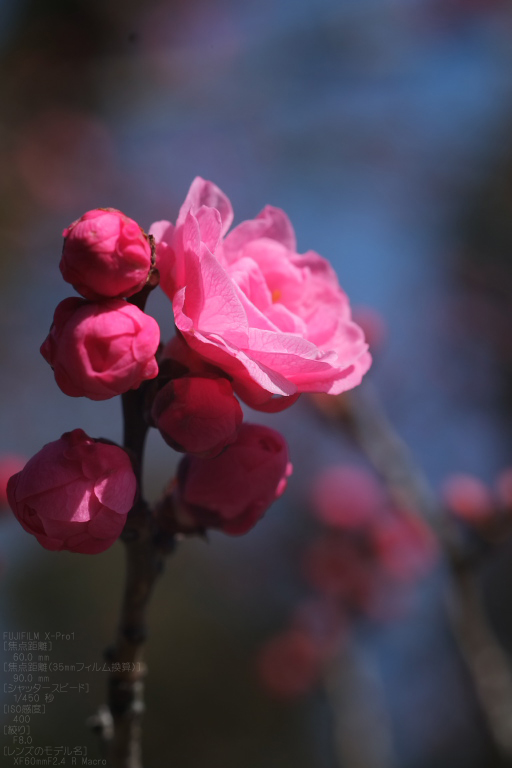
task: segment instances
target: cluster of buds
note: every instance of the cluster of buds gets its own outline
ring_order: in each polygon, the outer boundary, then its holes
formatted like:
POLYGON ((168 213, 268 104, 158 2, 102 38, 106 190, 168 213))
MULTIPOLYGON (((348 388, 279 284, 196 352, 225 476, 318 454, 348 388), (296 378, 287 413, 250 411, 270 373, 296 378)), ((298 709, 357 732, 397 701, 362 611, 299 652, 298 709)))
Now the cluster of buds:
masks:
POLYGON ((394 617, 403 607, 408 590, 430 569, 436 555, 436 544, 430 529, 411 511, 391 505, 383 487, 369 471, 358 466, 342 465, 329 467, 316 476, 312 489, 311 510, 323 529, 304 551, 304 577, 317 596, 300 606, 293 616, 289 627, 264 645, 258 656, 258 667, 261 679, 267 690, 280 697, 290 697, 307 692, 319 679, 324 668, 341 652, 351 626, 359 619, 384 620, 394 617))
MULTIPOLYGON (((99 209, 87 213, 65 230, 61 267, 62 276, 85 298, 72 297, 64 300, 57 306, 50 332, 41 348, 42 355, 53 368, 56 382, 64 393, 73 397, 83 396, 93 400, 105 400, 124 393, 159 374, 156 354, 160 340, 159 327, 155 320, 126 299, 141 291, 152 279, 154 259, 149 238, 135 222, 115 209, 99 209)), ((10 478, 7 487, 8 502, 21 525, 47 549, 93 554, 104 551, 112 545, 120 535, 137 494, 137 482, 129 455, 120 447, 102 439, 91 439, 82 429, 75 429, 43 447, 21 470, 10 478)))
POLYGON ((153 257, 149 238, 135 222, 117 210, 107 209, 88 212, 64 231, 64 244, 60 267, 63 276, 85 299, 69 298, 61 302, 56 309, 50 333, 41 348, 42 355, 52 367, 57 384, 64 393, 73 397, 85 396, 93 400, 105 400, 139 387, 144 380, 155 378, 159 372, 155 356, 160 340, 160 330, 156 321, 132 303, 125 300, 142 290, 151 277, 153 257))
MULTIPOLYGON (((138 389, 137 398, 128 400, 145 427, 157 427, 167 445, 184 454, 175 480, 154 513, 165 533, 201 533, 213 527, 235 536, 248 531, 283 492, 292 469, 285 440, 272 428, 244 423, 239 398, 260 411, 275 412, 291 406, 302 392, 340 393, 358 384, 371 363, 363 333, 352 319, 349 304, 329 263, 316 253, 297 254, 293 229, 284 212, 268 206, 253 220, 244 222, 227 235, 233 217, 230 200, 214 184, 199 178, 193 182, 176 222, 155 222, 147 235, 137 223, 113 208, 90 210, 66 229, 60 269, 63 277, 84 298, 67 298, 56 307, 52 327, 40 351, 53 370, 57 385, 67 396, 104 400, 138 389), (172 302, 177 335, 161 346, 157 321, 144 311, 147 295, 159 284, 172 302)), ((135 469, 142 460, 107 440, 90 438, 79 428, 46 445, 8 482, 8 502, 20 522, 46 549, 93 553, 107 549, 120 536, 128 514, 140 494, 135 469)))

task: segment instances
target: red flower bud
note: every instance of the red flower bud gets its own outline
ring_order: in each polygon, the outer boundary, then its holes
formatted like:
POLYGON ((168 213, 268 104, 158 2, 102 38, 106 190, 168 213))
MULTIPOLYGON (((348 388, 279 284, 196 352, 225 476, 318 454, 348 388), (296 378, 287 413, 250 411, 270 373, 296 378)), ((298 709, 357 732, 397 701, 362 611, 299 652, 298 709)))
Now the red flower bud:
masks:
POLYGON ((179 466, 177 497, 178 504, 177 521, 182 531, 195 530, 210 527, 219 529, 231 535, 240 535, 250 530, 263 515, 271 504, 284 492, 292 467, 289 462, 286 442, 278 432, 262 425, 243 424, 234 443, 230 444, 218 457, 207 459, 187 455, 179 466))
POLYGON ((223 378, 182 377, 169 382, 156 395, 152 408, 152 417, 164 440, 176 450, 198 455, 212 457, 218 455, 228 444, 233 443, 243 419, 243 414, 229 381, 223 378))

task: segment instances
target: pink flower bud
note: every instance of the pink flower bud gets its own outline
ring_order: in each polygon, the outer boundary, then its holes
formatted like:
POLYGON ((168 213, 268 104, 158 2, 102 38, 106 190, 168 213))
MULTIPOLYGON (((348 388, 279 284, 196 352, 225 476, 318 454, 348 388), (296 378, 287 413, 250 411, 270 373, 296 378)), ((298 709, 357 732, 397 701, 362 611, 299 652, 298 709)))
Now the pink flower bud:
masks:
POLYGON ((137 484, 130 460, 126 452, 117 446, 95 441, 87 436, 83 430, 76 429, 63 435, 60 439, 45 445, 26 465, 23 470, 10 478, 7 488, 9 503, 15 515, 25 530, 34 535, 43 547, 50 550, 66 550, 87 554, 96 554, 109 548, 121 534, 129 511, 133 505, 137 484))
POLYGON ((158 393, 153 403, 152 416, 165 441, 174 449, 206 457, 216 456, 229 444, 234 442, 243 419, 243 414, 240 406, 233 393, 231 383, 225 378, 185 377, 168 382, 158 393))
POLYGON ((93 303, 77 298, 64 299, 57 307, 49 335, 41 347, 41 354, 54 370, 56 382, 64 393, 73 397, 85 396, 93 400, 105 400, 132 389, 138 388, 143 381, 158 376, 158 367, 155 356, 159 341, 159 327, 156 321, 133 305, 121 300, 113 299, 99 303, 93 303))
POLYGON ((178 473, 177 499, 178 503, 177 522, 182 531, 210 528, 217 528, 231 535, 240 535, 250 530, 263 515, 271 504, 284 492, 292 467, 288 459, 288 449, 284 439, 278 432, 263 425, 243 424, 240 428, 237 439, 218 456, 210 459, 187 456, 181 462, 178 473))
POLYGON ((320 677, 322 660, 322 654, 311 636, 304 632, 297 629, 289 629, 268 641, 261 649, 257 659, 257 668, 261 683, 269 693, 279 698, 293 698, 307 693, 315 684, 320 677))
POLYGON ((64 280, 72 284, 75 289, 86 298, 92 299, 128 297, 139 291, 144 286, 151 267, 151 249, 147 238, 138 224, 115 208, 90 210, 63 231, 64 243, 60 267, 64 280))

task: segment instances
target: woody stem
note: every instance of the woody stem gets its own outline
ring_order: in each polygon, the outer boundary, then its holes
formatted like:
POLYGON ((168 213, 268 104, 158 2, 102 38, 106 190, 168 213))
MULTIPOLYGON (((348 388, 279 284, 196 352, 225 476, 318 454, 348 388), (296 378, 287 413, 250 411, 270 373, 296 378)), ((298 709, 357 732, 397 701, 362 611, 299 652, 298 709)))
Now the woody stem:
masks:
MULTIPOLYGON (((121 537, 125 547, 126 565, 126 577, 116 640, 106 654, 112 665, 108 686, 108 710, 110 714, 110 732, 107 744, 107 752, 111 768, 142 768, 142 720, 144 709, 144 679, 147 671, 144 661, 144 647, 147 637, 147 611, 154 584, 164 565, 164 551, 158 546, 155 518, 143 496, 142 485, 142 469, 144 445, 148 428, 144 415, 144 404, 146 389, 144 383, 136 390, 130 390, 122 395, 124 430, 123 446, 131 457, 138 484, 138 496, 127 517, 127 521, 121 537)), ((149 293, 158 283, 158 273, 153 269, 146 286, 129 300, 143 311, 149 293)))
MULTIPOLYGON (((121 538, 125 546, 126 562, 126 577, 121 611, 115 644, 108 652, 109 661, 115 666, 110 676, 108 687, 108 706, 112 719, 112 737, 107 747, 112 768, 142 768, 141 741, 144 704, 144 681, 146 669, 143 659, 144 647, 147 636, 147 609, 155 581, 163 567, 163 555, 155 543, 155 523, 151 511, 141 495, 130 512, 121 538)), ((125 431, 124 446, 132 457, 140 488, 140 473, 145 434, 147 430, 142 414, 143 388, 123 394, 123 410, 125 421, 125 431)))

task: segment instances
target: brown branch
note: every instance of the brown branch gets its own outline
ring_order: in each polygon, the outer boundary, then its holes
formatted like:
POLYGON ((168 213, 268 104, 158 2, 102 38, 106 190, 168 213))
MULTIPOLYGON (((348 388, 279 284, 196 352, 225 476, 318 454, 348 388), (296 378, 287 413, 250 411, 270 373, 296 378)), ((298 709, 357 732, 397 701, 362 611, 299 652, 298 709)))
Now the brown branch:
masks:
POLYGON ((107 750, 110 765, 114 768, 142 768, 141 745, 141 727, 144 708, 144 681, 146 669, 143 659, 144 647, 147 636, 146 613, 154 584, 163 567, 163 554, 155 543, 156 538, 155 523, 150 509, 142 497, 141 474, 142 457, 147 426, 143 417, 144 385, 137 390, 126 393, 122 396, 125 429, 124 446, 131 456, 139 486, 139 496, 129 514, 121 538, 125 545, 126 565, 126 578, 116 641, 113 647, 109 648, 105 654, 108 662, 115 666, 109 677, 107 704, 111 717, 107 750))
POLYGON ((415 464, 405 443, 398 437, 382 409, 375 390, 366 382, 357 389, 336 398, 312 397, 316 410, 332 424, 342 428, 358 445, 385 483, 391 496, 400 505, 406 505, 411 512, 418 514, 429 524, 436 535, 450 567, 452 603, 448 614, 454 635, 467 666, 490 735, 504 765, 512 765, 512 673, 510 662, 495 636, 484 609, 474 572, 475 552, 467 549, 458 528, 438 503, 425 478, 415 464))

